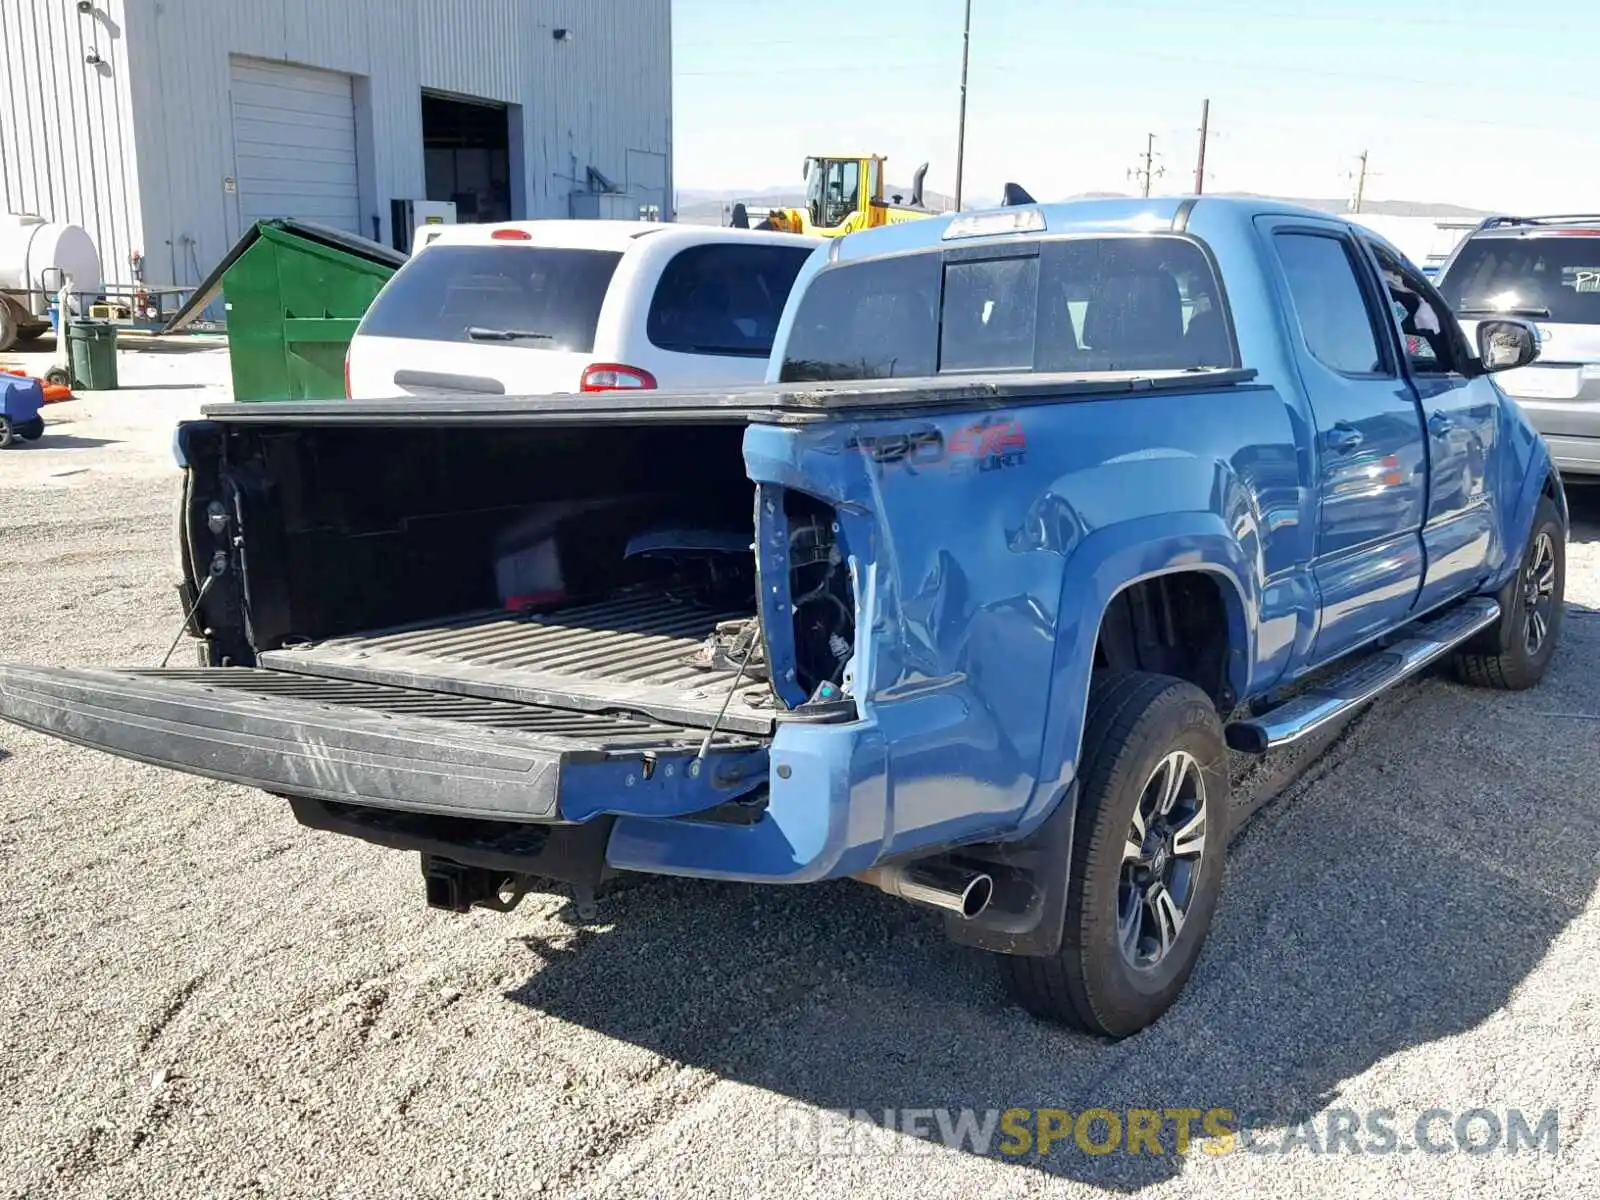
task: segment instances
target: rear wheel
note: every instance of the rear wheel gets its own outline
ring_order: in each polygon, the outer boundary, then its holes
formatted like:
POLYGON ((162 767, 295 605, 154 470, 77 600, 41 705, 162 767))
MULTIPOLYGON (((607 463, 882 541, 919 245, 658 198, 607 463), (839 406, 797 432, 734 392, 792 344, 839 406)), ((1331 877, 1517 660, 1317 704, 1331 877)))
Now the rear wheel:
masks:
POLYGON ((1517 573, 1501 590, 1498 597, 1502 615, 1499 622, 1456 659, 1458 677, 1468 684, 1505 690, 1523 690, 1540 682, 1553 656, 1563 617, 1566 531, 1553 500, 1541 496, 1517 573))
POLYGON ((16 439, 16 435, 10 419, 4 416, 0 416, 0 449, 5 449, 10 447, 16 439))
POLYGON ((17 311, 11 302, 0 295, 0 352, 10 351, 20 342, 21 322, 17 311))
POLYGON ((1014 956, 1002 959, 1007 980, 1017 1001, 1035 1015, 1114 1038, 1131 1035, 1155 1021, 1173 1004, 1194 968, 1214 912, 1224 868, 1230 803, 1227 753, 1215 705, 1199 688, 1176 678, 1145 673, 1106 673, 1092 684, 1079 772, 1080 788, 1070 870, 1061 951, 1049 957, 1014 956))
POLYGON ((15 435, 23 441, 31 442, 39 440, 44 435, 45 425, 43 417, 37 417, 29 421, 20 424, 15 427, 15 435))

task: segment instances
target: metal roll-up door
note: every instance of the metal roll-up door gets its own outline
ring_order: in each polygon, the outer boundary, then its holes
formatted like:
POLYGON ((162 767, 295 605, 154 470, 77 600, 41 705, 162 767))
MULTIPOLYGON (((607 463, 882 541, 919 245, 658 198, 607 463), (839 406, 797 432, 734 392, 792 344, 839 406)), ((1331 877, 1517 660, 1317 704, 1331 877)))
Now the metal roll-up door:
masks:
POLYGON ((239 216, 242 229, 260 219, 289 217, 361 234, 353 90, 350 75, 291 65, 235 58, 231 64, 231 93, 239 216))

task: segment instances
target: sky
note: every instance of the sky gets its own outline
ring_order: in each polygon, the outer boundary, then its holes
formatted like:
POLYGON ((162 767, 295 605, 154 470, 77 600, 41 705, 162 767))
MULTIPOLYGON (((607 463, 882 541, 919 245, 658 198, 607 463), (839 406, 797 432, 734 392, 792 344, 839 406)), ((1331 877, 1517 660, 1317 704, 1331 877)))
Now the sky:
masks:
MULTIPOLYGON (((1205 189, 1320 198, 1353 195, 1359 154, 1368 151, 1367 197, 1457 204, 1504 211, 1595 211, 1600 209, 1600 9, 1595 0, 1453 0, 1449 5, 1402 5, 1354 0, 1331 5, 1285 0, 973 0, 964 187, 968 200, 994 197, 1012 179, 1043 201, 1089 191, 1129 191, 1149 133, 1155 133, 1157 194, 1192 192, 1202 100, 1212 101, 1205 189)), ((674 171, 678 189, 740 190, 799 184, 807 153, 888 154, 890 182, 906 183, 919 162, 930 162, 927 187, 948 194, 954 190, 964 0, 674 0, 674 171)))

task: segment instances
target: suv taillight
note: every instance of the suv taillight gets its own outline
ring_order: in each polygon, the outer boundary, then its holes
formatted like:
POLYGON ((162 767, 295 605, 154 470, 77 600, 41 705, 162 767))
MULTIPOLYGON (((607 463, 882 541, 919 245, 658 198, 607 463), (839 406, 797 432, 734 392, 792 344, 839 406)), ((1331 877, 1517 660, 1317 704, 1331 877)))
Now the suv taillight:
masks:
POLYGON ((580 392, 598 392, 618 390, 650 390, 658 388, 657 380, 650 372, 642 368, 614 363, 594 363, 584 369, 580 383, 580 392))

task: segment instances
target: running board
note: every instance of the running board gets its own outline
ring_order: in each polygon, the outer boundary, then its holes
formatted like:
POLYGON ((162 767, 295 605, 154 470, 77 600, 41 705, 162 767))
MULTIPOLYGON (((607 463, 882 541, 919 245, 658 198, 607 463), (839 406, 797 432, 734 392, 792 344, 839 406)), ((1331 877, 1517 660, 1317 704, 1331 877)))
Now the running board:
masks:
POLYGON ((1419 671, 1494 624, 1500 617, 1500 608, 1494 599, 1477 597, 1439 615, 1411 625, 1404 639, 1365 657, 1331 679, 1252 719, 1230 723, 1225 731, 1228 745, 1236 751, 1258 754, 1289 745, 1342 718, 1419 671))

